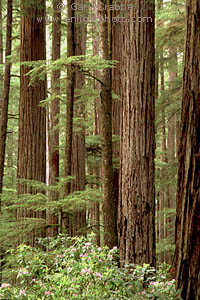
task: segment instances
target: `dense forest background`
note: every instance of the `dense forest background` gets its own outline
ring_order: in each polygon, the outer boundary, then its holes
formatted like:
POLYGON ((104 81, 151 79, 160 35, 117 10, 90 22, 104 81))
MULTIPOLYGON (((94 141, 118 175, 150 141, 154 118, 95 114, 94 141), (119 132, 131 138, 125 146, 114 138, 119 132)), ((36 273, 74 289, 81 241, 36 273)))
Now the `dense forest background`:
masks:
MULTIPOLYGON (((106 249, 118 249, 115 259, 118 271, 143 266, 143 279, 139 292, 128 296, 124 294, 89 296, 79 290, 67 297, 66 291, 58 295, 48 289, 44 297, 51 299, 174 299, 200 300, 200 100, 200 0, 156 0, 122 0, 74 0, 62 1, 28 0, 24 1, 12 0, 1 0, 0 7, 0 251, 1 258, 0 273, 0 299, 40 299, 35 293, 37 289, 27 278, 19 284, 18 267, 32 268, 24 263, 36 250, 52 258, 51 251, 55 245, 59 249, 60 238, 68 249, 73 245, 86 247, 88 234, 93 233, 93 244, 106 249), (160 265, 165 271, 165 283, 155 277, 160 265), (42 244, 41 239, 54 241, 54 246, 42 244), (162 284, 166 286, 165 295, 158 294, 162 284), (173 296, 167 289, 171 283, 175 287, 173 296), (13 285, 13 289, 4 290, 6 281, 13 285), (146 292, 151 284, 155 288, 151 295, 146 292), (174 280, 167 285, 169 278, 174 280)), ((105 283, 100 289, 105 292, 105 283)), ((101 274, 98 269, 95 274, 101 274)), ((51 271, 46 271, 50 277, 51 271)))

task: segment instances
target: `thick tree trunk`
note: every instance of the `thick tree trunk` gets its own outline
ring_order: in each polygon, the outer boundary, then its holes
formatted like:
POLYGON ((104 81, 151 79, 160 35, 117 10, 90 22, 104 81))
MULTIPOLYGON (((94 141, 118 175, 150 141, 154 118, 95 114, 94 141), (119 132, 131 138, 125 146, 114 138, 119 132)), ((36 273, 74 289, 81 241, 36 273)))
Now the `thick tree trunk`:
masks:
POLYGON ((182 111, 181 114, 181 133, 178 157, 178 172, 177 195, 176 233, 176 255, 175 259, 176 271, 176 278, 177 288, 181 288, 181 295, 184 300, 200 300, 200 137, 200 82, 200 28, 200 2, 197 0, 188 0, 186 4, 187 16, 187 25, 185 51, 183 85, 182 111))
MULTIPOLYGON (((45 183, 46 177, 46 114, 45 109, 39 106, 41 100, 46 99, 46 79, 42 80, 39 79, 30 86, 30 77, 26 75, 32 68, 25 65, 21 65, 20 70, 20 92, 19 115, 19 129, 18 152, 18 158, 17 177, 19 181, 18 183, 17 190, 18 194, 23 194, 28 193, 33 194, 37 192, 36 188, 31 187, 24 183, 20 182, 21 179, 26 179, 45 183)), ((34 5, 24 6, 23 0, 21 3, 22 14, 21 19, 21 35, 20 58, 20 62, 28 62, 41 60, 45 60, 46 55, 45 44, 45 1, 41 0, 36 2, 34 5), (38 17, 42 18, 41 22, 38 22, 38 17)), ((25 210, 24 212, 18 211, 18 218, 45 218, 45 212, 34 212, 31 210, 25 210)), ((46 232, 43 228, 40 233, 32 232, 34 233, 27 238, 30 244, 34 245, 35 236, 45 236, 46 232)))
MULTIPOLYGON (((104 244, 111 248, 117 245, 117 238, 116 215, 116 207, 114 199, 113 180, 112 157, 112 95, 111 91, 112 87, 111 74, 111 69, 103 69, 102 74, 101 97, 101 130, 102 152, 102 181, 103 203, 102 209, 103 211, 104 240, 104 244)), ((110 36, 110 31, 109 10, 104 9, 107 4, 108 4, 106 0, 99 0, 98 3, 99 15, 101 19, 109 20, 104 22, 100 22, 99 27, 100 49, 101 57, 106 60, 111 60, 110 53, 110 36)))
MULTIPOLYGON (((122 59, 122 75, 123 79, 122 88, 122 122, 120 146, 121 158, 120 192, 119 215, 119 241, 121 266, 125 263, 135 263, 139 264, 148 263, 155 267, 155 201, 154 178, 155 135, 154 122, 155 71, 154 58, 154 1, 138 0, 134 4, 134 8, 128 12, 125 17, 127 21, 123 23, 123 45, 124 49, 122 59), (152 18, 152 20, 141 22, 137 18, 142 16, 147 16, 152 18), (138 21, 133 22, 133 18, 138 21)), ((124 1, 125 6, 129 1, 124 1)))
MULTIPOLYGON (((49 185, 54 186, 58 182, 59 172, 59 127, 58 129, 59 123, 59 99, 56 97, 59 95, 60 87, 60 70, 54 70, 52 73, 52 78, 51 82, 52 86, 52 94, 55 94, 55 99, 51 102, 50 106, 49 135, 48 139, 49 157, 49 185)), ((60 58, 61 36, 61 11, 57 9, 58 5, 61 1, 59 0, 53 0, 53 18, 58 21, 52 23, 52 60, 54 61, 60 58)), ((48 213, 48 225, 53 227, 48 228, 47 235, 50 236, 57 236, 58 232, 58 226, 54 224, 58 224, 58 216, 50 213, 48 213)), ((57 200, 59 196, 59 193, 53 190, 50 194, 50 200, 57 200)))

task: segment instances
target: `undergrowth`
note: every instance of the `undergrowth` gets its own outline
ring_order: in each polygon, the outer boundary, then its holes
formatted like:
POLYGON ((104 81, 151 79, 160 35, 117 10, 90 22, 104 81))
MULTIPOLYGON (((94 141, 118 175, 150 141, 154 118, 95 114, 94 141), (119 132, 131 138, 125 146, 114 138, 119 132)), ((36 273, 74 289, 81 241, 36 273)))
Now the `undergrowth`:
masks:
POLYGON ((117 246, 110 250, 106 247, 98 247, 94 241, 94 235, 92 234, 87 237, 68 237, 65 235, 60 235, 56 238, 45 238, 38 241, 38 247, 33 247, 22 244, 16 249, 9 250, 6 256, 6 261, 4 277, 4 282, 0 288, 0 299, 40 300, 44 299, 59 300, 100 300, 107 299, 111 300, 130 299, 138 300, 143 299, 160 299, 164 300, 181 299, 178 292, 175 289, 175 281, 168 278, 168 267, 166 264, 156 271, 146 264, 142 266, 126 265, 122 268, 118 267, 119 253, 117 246))

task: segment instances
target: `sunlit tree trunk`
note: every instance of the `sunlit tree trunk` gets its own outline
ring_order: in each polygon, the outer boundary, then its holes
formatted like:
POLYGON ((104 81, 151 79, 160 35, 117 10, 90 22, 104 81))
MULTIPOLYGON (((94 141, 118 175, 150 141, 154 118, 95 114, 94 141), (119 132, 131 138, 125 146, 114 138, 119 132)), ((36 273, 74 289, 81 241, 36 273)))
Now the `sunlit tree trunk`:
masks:
MULTIPOLYGON (((73 69, 71 65, 67 67, 67 92, 66 115, 66 130, 65 153, 65 169, 64 171, 65 177, 72 176, 72 150, 73 128, 74 105, 75 80, 75 74, 73 69)), ((67 30, 67 57, 75 56, 75 23, 74 19, 75 15, 75 11, 72 8, 73 1, 69 0, 67 4, 68 16, 72 21, 68 23, 67 30)), ((70 217, 68 213, 63 213, 62 211, 61 216, 62 230, 66 231, 69 235, 70 231, 70 217)), ((70 180, 66 185, 65 190, 66 197, 70 192, 71 186, 70 180)))

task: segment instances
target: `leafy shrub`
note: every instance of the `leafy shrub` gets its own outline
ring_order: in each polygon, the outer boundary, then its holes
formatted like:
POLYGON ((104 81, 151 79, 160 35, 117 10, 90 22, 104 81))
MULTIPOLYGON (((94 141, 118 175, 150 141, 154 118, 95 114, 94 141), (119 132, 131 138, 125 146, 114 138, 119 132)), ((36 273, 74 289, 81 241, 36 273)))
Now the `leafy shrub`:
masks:
POLYGON ((55 300, 74 300, 72 299, 96 300, 111 299, 109 300, 132 299, 136 300, 143 299, 165 299, 169 300, 174 299, 181 299, 175 290, 175 285, 174 281, 165 281, 166 278, 163 270, 160 271, 159 278, 156 279, 155 274, 148 265, 140 266, 125 266, 125 268, 119 268, 117 263, 118 257, 118 251, 117 246, 110 250, 106 247, 98 247, 94 242, 94 234, 87 237, 78 237, 70 238, 64 235, 60 235, 56 238, 47 238, 39 240, 40 248, 35 248, 25 245, 21 245, 15 250, 10 251, 7 262, 8 266, 10 259, 13 263, 13 256, 15 256, 16 265, 13 269, 14 283, 3 283, 0 288, 0 299, 40 300, 44 299, 55 300), (144 290, 144 280, 148 284, 144 290), (46 247, 46 252, 41 249, 46 247))

